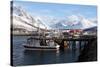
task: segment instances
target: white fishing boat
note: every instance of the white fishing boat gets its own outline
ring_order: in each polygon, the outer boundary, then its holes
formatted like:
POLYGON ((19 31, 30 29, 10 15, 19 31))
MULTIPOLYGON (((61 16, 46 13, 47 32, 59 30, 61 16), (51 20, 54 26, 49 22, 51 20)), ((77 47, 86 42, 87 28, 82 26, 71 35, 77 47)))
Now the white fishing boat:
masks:
POLYGON ((37 33, 38 35, 30 37, 31 38, 27 39, 27 43, 25 44, 23 44, 25 49, 28 50, 59 50, 59 46, 60 47, 57 43, 56 44, 52 38, 52 36, 48 36, 50 37, 46 36, 46 28, 45 31, 41 31, 40 28, 39 24, 38 26, 38 32, 37 33))
POLYGON ((59 48, 60 46, 52 40, 51 39, 49 40, 45 40, 37 38, 31 38, 29 39, 28 39, 26 44, 23 44, 23 45, 26 51, 27 50, 59 50, 59 48))

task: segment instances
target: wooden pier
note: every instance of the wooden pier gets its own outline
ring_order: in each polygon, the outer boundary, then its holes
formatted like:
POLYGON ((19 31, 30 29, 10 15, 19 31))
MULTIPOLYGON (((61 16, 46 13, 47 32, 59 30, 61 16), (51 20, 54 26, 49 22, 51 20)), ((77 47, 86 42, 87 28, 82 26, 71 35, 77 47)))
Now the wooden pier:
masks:
POLYGON ((92 43, 93 41, 97 39, 97 37, 96 36, 92 36, 88 35, 90 36, 81 36, 77 38, 78 37, 74 38, 65 38, 61 39, 62 41, 60 45, 63 50, 64 46, 64 41, 68 42, 70 47, 70 41, 72 44, 72 50, 75 50, 76 48, 76 44, 77 46, 76 42, 78 42, 79 46, 78 44, 80 53, 82 49, 82 42, 84 42, 84 48, 88 48, 87 45, 92 43))

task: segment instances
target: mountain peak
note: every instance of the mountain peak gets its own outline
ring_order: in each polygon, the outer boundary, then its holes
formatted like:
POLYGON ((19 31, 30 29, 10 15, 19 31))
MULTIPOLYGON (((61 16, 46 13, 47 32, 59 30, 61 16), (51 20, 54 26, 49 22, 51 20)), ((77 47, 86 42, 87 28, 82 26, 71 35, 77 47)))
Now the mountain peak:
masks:
POLYGON ((55 24, 53 25, 52 23, 51 27, 61 29, 59 28, 70 29, 84 29, 97 26, 96 21, 95 20, 95 24, 94 22, 90 20, 85 18, 86 17, 76 15, 72 15, 70 16, 69 16, 65 19, 59 21, 55 24))

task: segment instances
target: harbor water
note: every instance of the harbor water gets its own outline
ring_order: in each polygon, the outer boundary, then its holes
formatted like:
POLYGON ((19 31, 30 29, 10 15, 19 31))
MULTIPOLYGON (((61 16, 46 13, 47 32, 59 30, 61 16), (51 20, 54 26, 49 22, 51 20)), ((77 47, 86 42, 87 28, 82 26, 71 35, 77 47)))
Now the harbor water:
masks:
POLYGON ((12 43, 12 47, 13 45, 12 50, 13 48, 12 54, 12 58, 13 62, 12 62, 14 66, 25 65, 33 65, 48 64, 52 64, 63 63, 67 63, 76 62, 78 60, 79 52, 78 46, 79 44, 76 45, 77 49, 73 51, 71 48, 71 47, 68 49, 60 50, 56 51, 44 50, 46 51, 40 50, 35 50, 31 51, 25 50, 22 44, 26 43, 26 41, 29 36, 13 36, 12 43))

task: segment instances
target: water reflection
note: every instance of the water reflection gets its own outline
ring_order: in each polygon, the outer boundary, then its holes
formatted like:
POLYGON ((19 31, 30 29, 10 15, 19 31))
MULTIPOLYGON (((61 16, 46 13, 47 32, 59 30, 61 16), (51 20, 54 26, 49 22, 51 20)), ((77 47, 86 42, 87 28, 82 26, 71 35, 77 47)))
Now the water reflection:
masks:
POLYGON ((51 51, 43 51, 37 50, 33 51, 25 50, 24 53, 24 62, 22 63, 29 64, 50 64, 53 63, 51 64, 56 63, 63 63, 75 61, 76 55, 76 53, 75 52, 71 53, 73 51, 69 49, 63 49, 65 50, 51 51))

